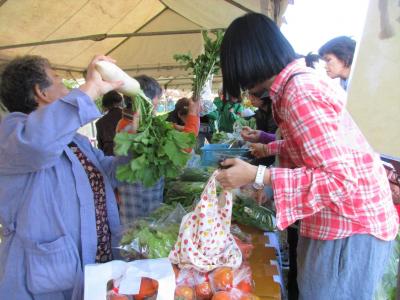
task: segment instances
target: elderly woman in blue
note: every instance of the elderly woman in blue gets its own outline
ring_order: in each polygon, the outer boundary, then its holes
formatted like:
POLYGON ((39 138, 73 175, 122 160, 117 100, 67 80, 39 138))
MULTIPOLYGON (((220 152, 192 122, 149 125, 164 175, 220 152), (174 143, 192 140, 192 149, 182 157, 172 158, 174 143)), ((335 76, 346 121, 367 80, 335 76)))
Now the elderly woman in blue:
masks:
POLYGON ((112 60, 104 56, 98 56, 93 59, 88 68, 86 83, 79 88, 69 92, 46 59, 38 56, 25 56, 11 61, 3 71, 0 87, 0 98, 10 112, 0 124, 0 222, 2 226, 2 240, 0 244, 0 299, 27 300, 31 299, 46 300, 83 299, 83 268, 87 263, 104 262, 114 259, 110 248, 116 243, 120 225, 118 212, 113 190, 115 183, 114 174, 116 166, 120 162, 118 158, 104 156, 102 152, 92 147, 88 140, 77 133, 78 128, 101 116, 93 100, 105 93, 121 86, 121 82, 104 82, 93 66, 97 60, 112 60))

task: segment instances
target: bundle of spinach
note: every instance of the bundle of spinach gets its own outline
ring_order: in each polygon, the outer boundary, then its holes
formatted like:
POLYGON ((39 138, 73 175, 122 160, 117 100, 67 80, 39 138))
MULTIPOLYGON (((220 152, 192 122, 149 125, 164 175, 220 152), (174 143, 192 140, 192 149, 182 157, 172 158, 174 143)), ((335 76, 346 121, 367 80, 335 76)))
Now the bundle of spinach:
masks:
POLYGON ((194 77, 193 78, 192 88, 193 92, 193 99, 199 99, 200 94, 206 82, 212 75, 217 74, 220 68, 220 60, 219 56, 220 52, 220 47, 222 42, 223 36, 223 30, 219 30, 215 32, 215 39, 211 39, 208 35, 206 31, 203 31, 202 34, 204 42, 204 53, 200 54, 195 60, 190 52, 186 54, 176 54, 172 57, 178 62, 185 65, 185 70, 191 69, 191 72, 194 77))
POLYGON ((154 185, 161 177, 170 178, 175 178, 185 166, 191 154, 184 150, 191 148, 195 145, 195 136, 191 133, 180 132, 174 129, 171 123, 166 121, 167 116, 153 116, 152 111, 152 104, 142 92, 135 96, 132 102, 132 110, 136 112, 140 117, 137 133, 122 132, 117 134, 115 138, 115 150, 116 155, 133 157, 129 163, 118 167, 117 172, 117 177, 119 180, 131 183, 141 181, 147 187, 154 185))

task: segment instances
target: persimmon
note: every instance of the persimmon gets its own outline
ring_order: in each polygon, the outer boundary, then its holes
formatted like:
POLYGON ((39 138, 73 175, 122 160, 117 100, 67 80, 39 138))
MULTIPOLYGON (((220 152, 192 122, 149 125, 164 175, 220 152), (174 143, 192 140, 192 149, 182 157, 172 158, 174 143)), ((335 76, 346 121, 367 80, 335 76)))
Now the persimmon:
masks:
POLYGON ((147 297, 153 296, 157 291, 158 289, 158 283, 157 281, 150 278, 143 277, 141 280, 139 294, 133 295, 135 300, 142 300, 146 298, 147 297))
POLYGON ((234 274, 232 268, 226 267, 221 267, 216 269, 213 273, 212 277, 214 289, 218 291, 221 290, 225 291, 231 289, 233 285, 233 278, 234 274))
POLYGON ((204 282, 195 286, 196 299, 201 300, 207 300, 211 299, 212 295, 212 292, 211 287, 209 282, 205 281, 204 282))
POLYGON ((229 293, 230 292, 223 291, 219 291, 217 292, 213 295, 212 300, 230 300, 232 299, 229 293))
POLYGON ((237 284, 236 288, 241 290, 242 291, 247 293, 251 293, 253 291, 253 287, 250 282, 246 281, 247 280, 243 280, 241 281, 237 284))
POLYGON ((191 287, 183 285, 179 286, 177 286, 175 290, 175 300, 194 300, 194 291, 191 287))

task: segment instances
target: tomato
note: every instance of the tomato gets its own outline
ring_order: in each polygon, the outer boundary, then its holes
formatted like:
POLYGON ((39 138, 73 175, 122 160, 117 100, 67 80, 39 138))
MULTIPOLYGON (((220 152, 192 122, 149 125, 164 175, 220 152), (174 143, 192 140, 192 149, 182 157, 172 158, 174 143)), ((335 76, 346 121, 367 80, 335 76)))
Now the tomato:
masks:
POLYGON ((212 295, 212 292, 211 287, 209 282, 205 281, 204 282, 195 286, 196 299, 201 300, 207 300, 211 299, 212 295))
POLYGON ((175 300, 194 300, 194 291, 191 287, 182 285, 181 286, 177 286, 175 290, 175 300))
POLYGON ((213 285, 214 287, 217 291, 222 290, 229 290, 232 288, 233 282, 233 272, 232 268, 226 267, 220 267, 215 270, 212 275, 213 285))
POLYGON ((142 300, 147 297, 149 297, 155 295, 158 289, 158 282, 155 280, 149 278, 143 277, 141 280, 139 294, 133 295, 135 300, 142 300))
POLYGON ((252 287, 251 283, 250 283, 247 281, 243 280, 241 281, 237 284, 236 288, 241 290, 242 291, 247 293, 251 293, 253 291, 253 287, 252 287))
POLYGON ((212 300, 231 300, 231 298, 229 292, 223 291, 218 291, 220 292, 216 292, 212 298, 212 300))

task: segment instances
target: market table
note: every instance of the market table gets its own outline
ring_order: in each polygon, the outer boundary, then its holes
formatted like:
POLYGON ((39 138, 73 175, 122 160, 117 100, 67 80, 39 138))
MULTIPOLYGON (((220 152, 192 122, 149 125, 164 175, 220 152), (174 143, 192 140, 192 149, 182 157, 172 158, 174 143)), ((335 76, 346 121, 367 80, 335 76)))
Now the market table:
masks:
POLYGON ((254 293, 263 300, 281 299, 281 287, 279 283, 274 280, 274 278, 280 278, 280 274, 278 268, 278 264, 271 264, 271 261, 279 262, 277 258, 275 248, 266 246, 269 242, 268 237, 264 235, 264 232, 254 228, 240 225, 240 228, 245 232, 251 235, 254 248, 250 257, 249 262, 253 275, 253 279, 255 283, 255 289, 254 293))

